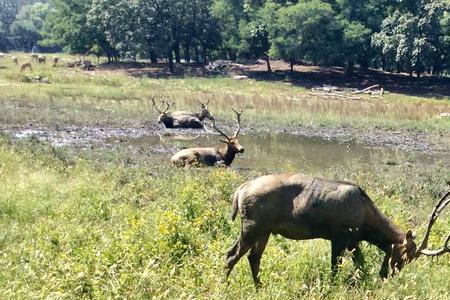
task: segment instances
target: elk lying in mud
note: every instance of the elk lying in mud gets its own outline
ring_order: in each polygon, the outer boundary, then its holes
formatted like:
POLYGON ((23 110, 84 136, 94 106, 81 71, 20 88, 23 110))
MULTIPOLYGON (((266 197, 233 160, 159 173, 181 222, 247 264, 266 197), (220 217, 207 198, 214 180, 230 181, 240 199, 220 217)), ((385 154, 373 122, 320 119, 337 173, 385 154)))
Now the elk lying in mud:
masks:
MULTIPOLYGON (((213 121, 213 128, 219 133, 217 134, 226 138, 219 140, 225 144, 219 147, 197 148, 192 148, 184 149, 176 153, 171 159, 174 164, 180 166, 185 166, 197 164, 201 164, 209 166, 230 166, 234 159, 237 153, 243 153, 244 149, 240 144, 237 137, 241 129, 241 117, 242 111, 238 112, 233 109, 237 116, 236 121, 238 123, 238 127, 233 136, 230 136, 226 134, 216 126, 214 118, 213 121)), ((207 131, 211 133, 216 134, 212 132, 207 131)))
POLYGON ((208 109, 209 99, 206 104, 202 103, 203 102, 198 101, 199 106, 200 104, 200 109, 201 109, 200 113, 193 112, 189 111, 176 111, 171 113, 171 116, 176 117, 184 115, 189 116, 191 116, 197 118, 201 121, 203 122, 206 119, 213 120, 213 116, 210 113, 208 109))
POLYGON ((202 113, 198 114, 191 112, 178 111, 171 113, 167 111, 174 106, 174 100, 170 103, 167 101, 162 101, 162 104, 166 105, 165 109, 161 111, 160 107, 156 106, 154 99, 152 98, 151 100, 154 108, 159 112, 158 123, 162 123, 167 128, 194 128, 199 129, 204 127, 202 121, 206 118, 212 119, 212 117, 207 109, 206 105, 201 104, 202 108, 202 113))
POLYGON ((299 174, 280 174, 259 177, 240 186, 234 194, 232 204, 232 220, 239 213, 241 217, 241 228, 240 237, 226 255, 227 278, 235 265, 244 254, 250 250, 248 258, 254 282, 257 287, 261 284, 258 276, 261 257, 271 234, 279 234, 287 238, 298 240, 321 238, 331 240, 331 263, 332 273, 335 274, 345 249, 353 252, 353 261, 360 266, 364 263, 359 246, 359 241, 366 241, 377 246, 385 253, 380 272, 380 276, 387 278, 390 266, 392 275, 406 264, 422 255, 437 256, 450 252, 449 244, 450 234, 446 238, 444 247, 438 250, 426 250, 431 229, 439 214, 450 201, 450 192, 444 195, 432 212, 424 238, 419 247, 415 244, 411 230, 405 233, 381 213, 362 188, 351 183, 339 181, 331 181, 299 174))

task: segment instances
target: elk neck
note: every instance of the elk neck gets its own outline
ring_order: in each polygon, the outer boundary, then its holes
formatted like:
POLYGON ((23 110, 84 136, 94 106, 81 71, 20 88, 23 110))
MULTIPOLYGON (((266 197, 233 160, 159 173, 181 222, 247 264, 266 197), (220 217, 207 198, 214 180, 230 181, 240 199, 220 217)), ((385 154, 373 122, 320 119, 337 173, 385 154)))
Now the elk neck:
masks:
POLYGON ((228 144, 224 144, 219 147, 218 147, 217 151, 227 166, 230 166, 235 157, 236 154, 228 144))
POLYGON ((366 226, 366 240, 375 244, 380 245, 388 245, 396 243, 403 243, 407 235, 396 225, 391 221, 371 203, 368 214, 369 218, 368 218, 366 226))

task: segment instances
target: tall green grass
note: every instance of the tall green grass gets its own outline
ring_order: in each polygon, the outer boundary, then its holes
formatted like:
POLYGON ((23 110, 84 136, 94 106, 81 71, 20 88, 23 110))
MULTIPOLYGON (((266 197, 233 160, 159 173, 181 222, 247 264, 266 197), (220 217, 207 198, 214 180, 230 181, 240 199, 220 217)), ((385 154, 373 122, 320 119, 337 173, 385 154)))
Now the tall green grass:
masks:
MULTIPOLYGON (((383 254, 373 246, 364 245, 367 274, 363 277, 355 271, 349 258, 345 259, 338 277, 334 282, 329 275, 330 245, 325 241, 293 241, 278 237, 271 238, 262 260, 262 289, 256 292, 253 286, 248 263, 244 257, 233 272, 228 285, 224 282, 224 254, 239 234, 239 224, 230 222, 229 216, 231 193, 245 180, 258 176, 258 172, 242 173, 227 169, 177 169, 168 164, 155 165, 146 157, 131 157, 126 152, 111 150, 98 153, 88 152, 77 154, 68 149, 55 148, 34 139, 15 144, 3 139, 0 146, 0 299, 57 298, 124 298, 187 299, 200 298, 223 299, 290 299, 294 298, 361 299, 447 299, 450 295, 450 259, 448 255, 437 260, 423 258, 405 267, 399 275, 384 282, 377 277, 383 254)), ((366 171, 363 166, 356 165, 347 169, 336 168, 320 171, 318 175, 355 181, 362 185, 380 208, 404 229, 411 227, 417 229, 420 238, 428 214, 440 193, 446 189, 450 174, 444 163, 436 163, 425 168, 410 160, 397 167, 381 166, 373 172, 366 171)), ((435 226, 430 246, 439 246, 450 227, 449 213, 445 213, 435 226)))

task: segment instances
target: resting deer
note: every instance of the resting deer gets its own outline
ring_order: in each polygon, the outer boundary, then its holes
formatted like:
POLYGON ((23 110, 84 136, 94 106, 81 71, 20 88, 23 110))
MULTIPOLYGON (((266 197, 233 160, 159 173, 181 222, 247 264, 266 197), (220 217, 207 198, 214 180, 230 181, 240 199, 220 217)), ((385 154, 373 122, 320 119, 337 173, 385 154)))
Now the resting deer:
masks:
POLYGON ((422 255, 437 256, 450 252, 449 244, 450 234, 445 240, 444 247, 438 250, 426 250, 431 229, 439 214, 450 201, 450 192, 444 195, 432 212, 424 238, 419 247, 414 243, 412 231, 404 232, 380 212, 361 187, 347 182, 334 181, 297 174, 279 174, 259 177, 240 186, 234 194, 232 204, 232 220, 240 213, 241 219, 241 228, 240 237, 226 255, 227 278, 235 265, 244 254, 250 250, 248 258, 254 282, 257 287, 261 284, 258 276, 261 257, 271 234, 279 234, 287 238, 298 240, 321 238, 331 240, 331 268, 334 275, 345 250, 353 251, 353 261, 358 265, 362 265, 363 259, 358 243, 363 240, 375 245, 386 253, 379 273, 383 278, 387 277, 391 266, 391 274, 402 269, 404 265, 422 255))
MULTIPOLYGON (((237 116, 236 121, 238 123, 238 127, 233 136, 230 136, 226 134, 216 126, 215 119, 213 119, 213 128, 219 133, 217 134, 226 138, 219 140, 225 144, 223 146, 217 147, 183 149, 172 156, 171 160, 175 165, 182 166, 186 166, 196 164, 203 164, 209 166, 230 166, 234 159, 237 153, 243 153, 244 149, 240 144, 237 137, 241 129, 241 117, 242 111, 238 112, 233 109, 237 116)), ((211 133, 216 134, 209 131, 205 125, 205 130, 211 133)))
POLYGON ((213 118, 208 109, 209 99, 206 104, 202 103, 203 102, 198 101, 198 105, 199 104, 201 109, 200 113, 193 112, 189 111, 176 111, 171 113, 172 116, 175 117, 186 115, 187 116, 191 116, 197 118, 201 121, 203 122, 206 119, 212 120, 213 118))
MULTIPOLYGON (((154 99, 152 98, 151 100, 154 108, 159 112, 158 123, 163 124, 167 128, 196 128, 198 129, 203 128, 203 124, 199 118, 195 116, 181 113, 182 112, 169 113, 168 110, 174 106, 174 100, 170 103, 167 101, 161 101, 166 106, 163 110, 156 106, 154 99)), ((208 114, 209 116, 209 111, 208 114)))
POLYGON ((20 72, 21 72, 28 68, 28 70, 29 68, 32 72, 33 70, 31 63, 27 62, 29 63, 25 63, 21 65, 21 67, 20 72))

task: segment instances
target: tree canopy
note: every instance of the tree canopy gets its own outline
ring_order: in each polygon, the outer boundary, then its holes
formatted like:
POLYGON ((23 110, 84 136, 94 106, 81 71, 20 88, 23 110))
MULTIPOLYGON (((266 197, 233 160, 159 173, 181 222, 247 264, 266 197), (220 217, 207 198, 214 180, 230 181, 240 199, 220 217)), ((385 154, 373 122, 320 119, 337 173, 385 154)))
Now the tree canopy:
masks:
POLYGON ((265 59, 270 72, 270 57, 289 61, 292 67, 295 63, 344 66, 347 74, 351 74, 354 68, 380 67, 387 70, 420 75, 426 72, 433 75, 449 74, 450 65, 450 0, 444 0, 264 0, 51 0, 47 1, 25 0, 0 0, 0 51, 13 47, 28 50, 36 43, 43 46, 57 45, 72 53, 105 55, 111 60, 147 58, 154 62, 164 58, 168 63, 170 70, 174 72, 174 63, 189 62, 205 63, 211 59, 224 58, 232 60, 265 59))

